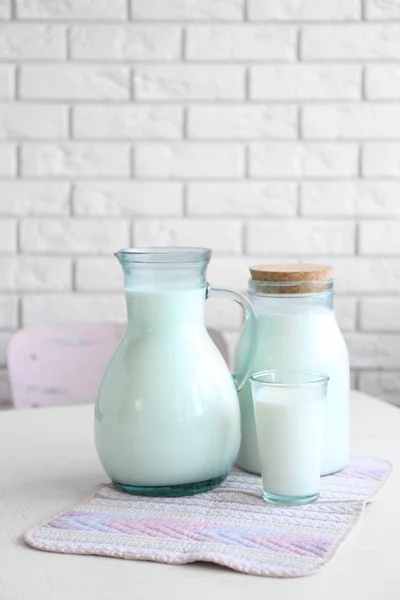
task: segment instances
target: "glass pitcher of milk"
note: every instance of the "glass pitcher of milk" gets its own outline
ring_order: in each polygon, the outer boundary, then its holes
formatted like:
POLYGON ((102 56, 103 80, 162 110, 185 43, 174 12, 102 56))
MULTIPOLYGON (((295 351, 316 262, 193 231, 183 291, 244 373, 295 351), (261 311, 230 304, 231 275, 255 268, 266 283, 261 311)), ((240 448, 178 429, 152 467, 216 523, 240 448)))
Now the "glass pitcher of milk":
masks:
POLYGON ((218 486, 230 471, 237 457, 240 444, 240 413, 237 392, 246 381, 256 345, 257 319, 249 301, 235 292, 213 288, 206 283, 205 272, 211 256, 211 250, 200 248, 150 248, 122 250, 116 254, 124 273, 128 320, 126 332, 107 369, 98 396, 95 412, 95 438, 98 455, 107 474, 118 487, 132 494, 159 496, 178 496, 199 493, 218 486), (249 343, 237 372, 232 376, 222 356, 211 339, 205 327, 205 300, 211 296, 228 296, 244 307, 249 343))
MULTIPOLYGON (((345 341, 336 321, 333 305, 333 291, 332 268, 328 266, 307 264, 254 266, 250 268, 252 278, 249 282, 249 297, 258 317, 258 345, 251 369, 251 373, 267 370, 294 371, 314 371, 324 373, 330 378, 324 409, 325 413, 321 475, 331 474, 344 468, 349 462, 349 358, 345 341)), ((250 383, 248 380, 239 394, 241 414, 241 446, 237 462, 240 468, 260 475, 261 467, 256 434, 256 428, 250 383)), ((248 344, 248 333, 244 330, 237 346, 235 359, 239 363, 243 360, 248 344)))

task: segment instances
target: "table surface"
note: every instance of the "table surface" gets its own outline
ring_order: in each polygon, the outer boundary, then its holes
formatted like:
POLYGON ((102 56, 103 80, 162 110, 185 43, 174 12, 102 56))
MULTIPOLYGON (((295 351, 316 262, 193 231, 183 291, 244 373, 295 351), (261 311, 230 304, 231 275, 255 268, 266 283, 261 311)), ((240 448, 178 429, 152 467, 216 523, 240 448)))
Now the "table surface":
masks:
POLYGON ((389 459, 394 465, 393 474, 374 503, 367 506, 361 521, 340 549, 337 556, 319 574, 298 579, 275 579, 244 575, 216 566, 201 564, 177 566, 100 557, 65 555, 37 551, 24 545, 22 534, 28 529, 49 518, 55 513, 76 503, 96 485, 107 480, 96 456, 93 439, 93 406, 87 406, 11 411, 0 414, 0 600, 152 600, 157 598, 178 600, 259 598, 304 600, 320 598, 324 600, 400 600, 400 409, 357 392, 352 392, 352 447, 354 451, 389 459))

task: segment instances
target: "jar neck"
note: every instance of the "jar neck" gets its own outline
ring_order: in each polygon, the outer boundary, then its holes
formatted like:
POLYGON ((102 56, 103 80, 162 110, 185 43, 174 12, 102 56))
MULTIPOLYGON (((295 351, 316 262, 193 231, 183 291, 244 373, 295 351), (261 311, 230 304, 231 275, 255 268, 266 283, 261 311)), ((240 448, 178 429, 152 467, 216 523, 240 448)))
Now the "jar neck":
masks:
POLYGON ((333 293, 333 279, 317 281, 262 281, 250 279, 249 282, 249 291, 254 294, 259 294, 263 295, 284 297, 301 296, 319 296, 329 292, 333 293))
POLYGON ((257 313, 261 313, 265 312, 272 313, 303 313, 322 312, 333 312, 334 308, 333 303, 333 290, 318 293, 300 294, 275 294, 263 293, 249 289, 249 295, 250 299, 257 313))

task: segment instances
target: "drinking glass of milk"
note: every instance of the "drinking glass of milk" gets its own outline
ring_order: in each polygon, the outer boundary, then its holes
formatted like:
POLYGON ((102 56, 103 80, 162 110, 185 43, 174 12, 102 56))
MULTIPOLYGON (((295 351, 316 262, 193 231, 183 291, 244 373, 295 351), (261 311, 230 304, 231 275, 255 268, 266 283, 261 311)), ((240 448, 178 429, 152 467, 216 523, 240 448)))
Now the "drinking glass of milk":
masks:
POLYGON ((272 370, 255 373, 250 379, 253 399, 263 487, 263 499, 270 503, 282 505, 298 505, 311 503, 318 500, 324 423, 324 401, 326 397, 329 378, 324 374, 309 372, 295 372, 272 370))

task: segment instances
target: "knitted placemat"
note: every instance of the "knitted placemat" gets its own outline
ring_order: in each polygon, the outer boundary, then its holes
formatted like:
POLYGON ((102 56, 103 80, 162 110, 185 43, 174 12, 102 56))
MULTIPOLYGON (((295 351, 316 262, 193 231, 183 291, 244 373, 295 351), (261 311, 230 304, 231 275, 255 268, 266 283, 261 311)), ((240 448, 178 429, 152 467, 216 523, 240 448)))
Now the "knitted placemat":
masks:
POLYGON ((337 474, 322 478, 320 499, 316 503, 298 507, 282 507, 267 504, 261 497, 262 486, 260 477, 234 469, 220 487, 210 492, 189 497, 173 498, 148 498, 130 495, 120 491, 110 484, 97 486, 91 494, 74 508, 63 512, 44 524, 28 532, 25 537, 27 544, 41 550, 64 553, 98 555, 179 564, 203 561, 219 564, 244 573, 280 577, 296 577, 315 573, 330 560, 360 518, 366 504, 372 500, 389 476, 392 466, 384 460, 364 457, 354 457, 348 467, 337 474))

